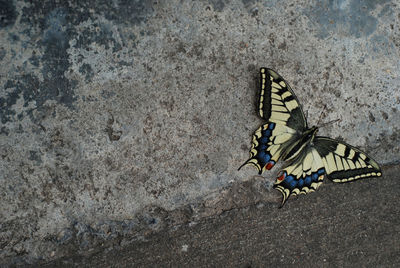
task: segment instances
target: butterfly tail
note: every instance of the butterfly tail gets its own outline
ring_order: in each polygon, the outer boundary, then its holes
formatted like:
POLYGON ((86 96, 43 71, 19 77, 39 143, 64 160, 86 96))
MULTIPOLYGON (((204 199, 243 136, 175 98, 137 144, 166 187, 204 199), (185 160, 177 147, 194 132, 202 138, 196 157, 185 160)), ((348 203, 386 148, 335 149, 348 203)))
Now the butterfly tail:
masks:
POLYGON ((262 169, 258 163, 254 161, 255 159, 256 158, 251 158, 249 159, 243 164, 238 168, 238 171, 243 167, 246 165, 251 164, 255 166, 258 170, 259 175, 261 175, 263 170, 262 169))

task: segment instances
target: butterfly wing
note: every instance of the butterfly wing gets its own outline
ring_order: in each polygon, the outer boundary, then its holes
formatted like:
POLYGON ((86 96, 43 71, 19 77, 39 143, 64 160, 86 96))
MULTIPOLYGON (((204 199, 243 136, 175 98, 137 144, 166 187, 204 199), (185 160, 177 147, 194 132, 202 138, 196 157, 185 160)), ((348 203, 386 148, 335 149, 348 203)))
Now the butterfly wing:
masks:
POLYGON ((360 150, 347 144, 325 137, 315 137, 313 144, 307 148, 285 168, 282 170, 282 174, 277 179, 274 187, 283 194, 282 206, 290 196, 294 196, 300 194, 306 194, 315 191, 322 183, 325 175, 334 182, 347 182, 368 177, 376 177, 382 175, 380 167, 375 161, 360 150))
POLYGON ((252 164, 257 168, 260 174, 266 169, 271 169, 279 159, 285 149, 297 139, 303 131, 308 127, 301 107, 295 95, 287 82, 277 73, 270 69, 260 68, 260 85, 258 107, 258 114, 269 122, 261 126, 254 134, 250 153, 250 157, 240 168, 247 164, 252 164))
POLYGON ((283 196, 281 207, 283 206, 287 199, 291 196, 313 192, 322 184, 324 176, 326 172, 322 158, 315 148, 310 146, 304 150, 304 151, 282 170, 281 175, 277 179, 274 185, 274 188, 280 191, 283 196))
POLYGON ((258 106, 258 112, 261 117, 268 121, 287 126, 288 127, 301 132, 307 128, 307 123, 304 114, 297 98, 289 85, 279 74, 272 70, 267 68, 260 68, 260 86, 258 106))
POLYGON ((263 125, 253 134, 253 138, 250 153, 250 157, 239 169, 245 165, 250 164, 254 165, 258 170, 260 175, 265 169, 270 170, 276 163, 279 159, 283 151, 298 135, 295 130, 280 124, 277 124, 273 122, 268 123, 263 125))
POLYGON ((315 149, 318 151, 322 158, 326 172, 328 178, 335 182, 347 182, 369 177, 378 177, 382 175, 381 170, 376 161, 360 150, 350 145, 325 137, 316 137, 314 142, 315 149))

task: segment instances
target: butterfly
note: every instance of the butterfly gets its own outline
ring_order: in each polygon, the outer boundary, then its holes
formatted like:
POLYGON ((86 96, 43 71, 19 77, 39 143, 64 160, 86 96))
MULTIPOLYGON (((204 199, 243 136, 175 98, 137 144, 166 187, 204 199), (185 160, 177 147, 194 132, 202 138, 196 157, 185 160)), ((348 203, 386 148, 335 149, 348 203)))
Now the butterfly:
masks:
POLYGON ((378 163, 359 149, 345 143, 327 137, 317 136, 318 128, 314 126, 309 128, 300 103, 289 85, 277 72, 267 68, 260 68, 260 82, 259 97, 257 109, 259 116, 267 121, 254 132, 250 153, 250 157, 239 169, 248 164, 255 166, 261 175, 265 170, 270 170, 280 159, 287 163, 277 177, 274 188, 280 191, 283 196, 280 208, 285 204, 289 197, 314 192, 322 183, 325 176, 334 182, 348 182, 364 178, 383 176, 378 163))

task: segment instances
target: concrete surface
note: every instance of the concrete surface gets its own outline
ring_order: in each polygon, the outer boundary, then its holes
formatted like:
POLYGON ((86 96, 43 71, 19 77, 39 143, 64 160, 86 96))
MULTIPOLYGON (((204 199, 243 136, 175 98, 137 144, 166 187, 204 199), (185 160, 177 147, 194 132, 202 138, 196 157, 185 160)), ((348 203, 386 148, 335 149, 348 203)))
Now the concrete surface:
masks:
POLYGON ((277 209, 277 204, 273 202, 251 203, 242 202, 249 193, 236 195, 243 208, 229 209, 221 214, 178 226, 170 226, 163 231, 144 237, 142 241, 135 242, 125 247, 107 251, 102 250, 89 256, 75 256, 44 264, 43 267, 202 267, 400 267, 400 202, 398 198, 400 190, 399 181, 400 166, 384 168, 385 177, 378 179, 366 180, 345 185, 329 183, 314 195, 302 196, 295 200, 290 200, 287 205, 281 209, 277 209))
MULTIPOLYGON (((237 173, 237 167, 247 159, 252 132, 263 122, 255 114, 256 84, 259 66, 274 68, 285 77, 292 86, 307 112, 310 125, 337 119, 342 120, 321 129, 321 134, 344 140, 365 150, 381 164, 399 163, 400 135, 399 3, 395 1, 244 1, 205 0, 201 1, 101 1, 0 1, 0 193, 0 265, 31 264, 95 252, 101 248, 129 245, 147 235, 184 222, 216 216, 224 210, 239 207, 242 202, 235 199, 237 192, 248 192, 246 202, 278 202, 279 193, 269 190, 277 170, 258 178, 254 169, 246 168, 237 173)), ((358 188, 349 196, 357 202, 358 188)))

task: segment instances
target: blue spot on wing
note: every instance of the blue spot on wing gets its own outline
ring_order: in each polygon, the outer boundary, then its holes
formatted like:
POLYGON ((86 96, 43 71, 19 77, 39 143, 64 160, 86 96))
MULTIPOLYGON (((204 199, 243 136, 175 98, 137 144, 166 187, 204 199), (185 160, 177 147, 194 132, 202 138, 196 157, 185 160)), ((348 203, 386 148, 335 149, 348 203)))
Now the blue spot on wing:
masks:
POLYGON ((297 182, 296 181, 292 181, 289 185, 290 185, 292 191, 295 187, 296 189, 297 182))
POLYGON ((263 151, 267 149, 267 146, 265 144, 261 144, 256 148, 260 151, 263 151))
POLYGON ((312 182, 311 176, 306 176, 305 181, 305 186, 310 186, 311 184, 311 180, 312 182))
POLYGON ((294 181, 294 177, 290 175, 286 177, 285 180, 287 183, 292 183, 290 182, 294 181))
POLYGON ((275 123, 270 123, 268 127, 269 129, 273 130, 275 126, 275 123))
POLYGON ((268 161, 269 163, 269 161, 271 157, 269 153, 264 151, 258 151, 257 156, 256 156, 258 160, 259 161, 261 166, 264 166, 268 161))
POLYGON ((263 136, 265 136, 269 137, 271 134, 271 130, 263 130, 262 133, 263 136))
POLYGON ((296 188, 297 182, 294 178, 294 177, 290 175, 288 176, 287 176, 281 184, 286 188, 292 190, 295 188, 296 188))

